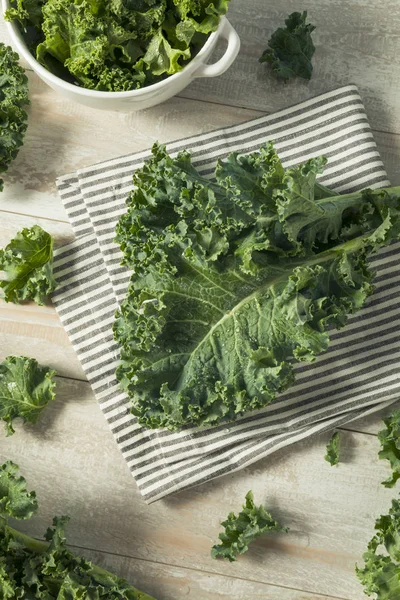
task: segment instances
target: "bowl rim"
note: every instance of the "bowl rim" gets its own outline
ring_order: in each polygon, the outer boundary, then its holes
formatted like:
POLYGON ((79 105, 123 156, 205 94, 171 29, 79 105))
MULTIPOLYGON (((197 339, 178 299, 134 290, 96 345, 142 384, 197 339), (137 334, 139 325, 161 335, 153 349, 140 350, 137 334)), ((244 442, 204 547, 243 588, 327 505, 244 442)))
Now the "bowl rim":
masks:
MULTIPOLYGON (((217 30, 211 33, 201 49, 182 70, 169 76, 162 81, 144 87, 136 90, 131 90, 119 92, 94 90, 88 89, 68 82, 57 76, 52 73, 39 63, 29 50, 25 42, 21 31, 16 22, 5 21, 6 27, 17 50, 39 76, 56 86, 61 87, 67 91, 84 96, 100 99, 113 99, 146 96, 151 91, 161 90, 172 85, 176 81, 180 79, 183 74, 193 73, 203 62, 204 56, 220 34, 226 20, 226 16, 222 15, 217 30)), ((3 14, 10 7, 9 0, 2 0, 3 14)))

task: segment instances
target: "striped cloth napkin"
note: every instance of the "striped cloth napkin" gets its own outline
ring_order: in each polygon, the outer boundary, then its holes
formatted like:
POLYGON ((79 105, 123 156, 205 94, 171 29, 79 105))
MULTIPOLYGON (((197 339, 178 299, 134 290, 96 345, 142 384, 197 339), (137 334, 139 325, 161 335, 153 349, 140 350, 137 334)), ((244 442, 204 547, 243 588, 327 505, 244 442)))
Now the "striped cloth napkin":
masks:
MULTIPOLYGON (((297 383, 270 405, 233 423, 208 429, 187 429, 179 433, 143 429, 129 412, 129 399, 120 389, 114 374, 119 358, 118 347, 113 340, 112 329, 114 314, 127 289, 129 273, 120 266, 121 252, 113 240, 116 222, 125 210, 125 200, 132 187, 132 174, 151 153, 146 151, 103 162, 58 179, 58 189, 76 236, 76 241, 56 251, 55 274, 60 285, 53 297, 56 309, 74 347, 103 412, 145 500, 152 502, 177 491, 245 467, 283 447, 316 433, 336 427, 388 405, 398 398, 400 389, 399 359, 400 335, 396 322, 400 321, 400 277, 398 273, 400 244, 384 250, 373 259, 378 272, 376 293, 361 313, 351 318, 345 330, 332 332, 330 349, 312 365, 296 365, 297 383)), ((170 143, 166 147, 172 155, 185 148, 192 151, 194 164, 203 175, 210 176, 217 157, 224 157, 231 151, 252 152, 269 139, 274 141, 286 168, 316 155, 326 155, 330 161, 320 182, 340 192, 348 192, 367 187, 376 188, 389 185, 357 88, 351 85, 325 94, 269 116, 264 116, 240 125, 170 143)))

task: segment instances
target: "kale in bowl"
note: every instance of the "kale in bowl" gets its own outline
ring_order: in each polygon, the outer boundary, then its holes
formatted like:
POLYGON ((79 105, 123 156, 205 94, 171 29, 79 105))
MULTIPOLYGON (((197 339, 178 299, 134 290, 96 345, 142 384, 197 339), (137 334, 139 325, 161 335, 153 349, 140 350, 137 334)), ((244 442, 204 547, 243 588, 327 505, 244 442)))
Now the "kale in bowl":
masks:
POLYGON ((203 46, 209 34, 217 29, 220 17, 227 12, 229 0, 10 0, 10 8, 6 13, 6 20, 18 20, 29 49, 39 62, 55 75, 89 89, 118 92, 137 89, 156 83, 169 76, 180 71, 203 46))

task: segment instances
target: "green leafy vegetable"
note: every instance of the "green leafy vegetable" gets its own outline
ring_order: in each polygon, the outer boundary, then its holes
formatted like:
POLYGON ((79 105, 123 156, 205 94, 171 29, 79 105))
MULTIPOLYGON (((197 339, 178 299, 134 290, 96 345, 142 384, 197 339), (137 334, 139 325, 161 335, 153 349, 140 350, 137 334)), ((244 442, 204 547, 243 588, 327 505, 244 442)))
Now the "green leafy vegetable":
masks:
POLYGON ((58 600, 153 600, 150 596, 136 589, 127 582, 68 550, 64 530, 68 517, 53 518, 53 528, 48 529, 45 535, 46 542, 38 541, 8 526, 8 518, 27 519, 38 511, 35 492, 27 492, 25 479, 18 476, 18 467, 10 461, 0 467, 0 598, 7 600, 23 599, 58 600))
POLYGON ((368 544, 368 549, 363 558, 365 563, 364 568, 356 567, 356 573, 361 582, 365 587, 364 591, 369 596, 375 594, 376 600, 400 600, 400 500, 393 500, 392 505, 388 515, 384 515, 378 518, 375 524, 376 534, 368 544), (379 547, 385 548, 385 554, 377 554, 379 547))
POLYGON ((28 300, 32 300, 40 305, 44 304, 47 296, 56 288, 57 284, 53 275, 53 238, 39 226, 36 225, 30 228, 24 228, 2 251, 0 248, 0 271, 5 273, 4 278, 0 279, 0 286, 4 291, 4 299, 8 302, 18 303, 28 300))
POLYGON ((268 532, 287 532, 288 528, 282 528, 265 509, 262 505, 258 508, 255 505, 252 491, 248 491, 243 509, 237 516, 233 513, 229 514, 227 519, 220 524, 226 529, 219 536, 221 544, 212 546, 211 555, 214 558, 222 557, 232 562, 236 561, 236 557, 248 551, 248 547, 250 543, 268 532))
MULTIPOLYGON (((11 48, 0 42, 0 173, 4 173, 8 168, 10 164, 16 157, 20 148, 22 145, 27 126, 27 114, 23 107, 29 103, 28 92, 28 81, 23 69, 18 63, 19 57, 11 48)), ((4 190, 3 189, 4 180, 0 178, 0 191, 4 190)))
POLYGON ((6 18, 18 20, 32 51, 40 63, 60 77, 77 82, 86 88, 107 91, 125 91, 142 87, 159 81, 169 75, 179 72, 204 44, 209 34, 217 29, 220 17, 227 12, 229 0, 69 0, 10 0, 11 7, 6 13, 6 18))
POLYGON ((389 418, 384 420, 386 427, 377 434, 382 447, 378 457, 381 459, 387 459, 390 463, 392 474, 386 481, 382 482, 385 487, 392 488, 400 477, 400 410, 395 410, 389 418))
POLYGON ((286 28, 280 28, 275 31, 268 43, 268 47, 260 58, 260 62, 266 62, 270 64, 275 75, 286 82, 291 78, 296 76, 310 80, 312 75, 313 68, 312 63, 312 58, 315 51, 315 47, 311 35, 315 28, 312 24, 306 24, 307 10, 302 13, 294 12, 285 20, 286 28))
POLYGON ((133 272, 127 295, 116 315, 114 334, 121 348, 121 362, 116 375, 132 400, 132 411, 142 425, 151 428, 165 427, 175 431, 186 425, 213 425, 264 406, 294 382, 293 360, 312 361, 329 346, 328 328, 345 326, 348 315, 358 311, 372 292, 373 273, 368 269, 367 256, 400 235, 399 188, 364 192, 338 196, 315 183, 326 161, 321 157, 285 171, 271 143, 259 151, 246 156, 234 154, 217 163, 214 181, 203 179, 194 168, 189 153, 183 152, 173 159, 158 144, 153 149, 153 156, 134 176, 135 188, 127 201, 128 211, 119 221, 116 238, 124 255, 124 262, 133 272))
POLYGON ((334 466, 338 464, 340 459, 339 450, 339 432, 335 432, 328 443, 326 448, 327 452, 325 456, 325 460, 330 463, 331 466, 334 466))
POLYGON ((55 398, 55 383, 54 378, 55 372, 46 367, 40 367, 35 359, 18 356, 8 356, 0 365, 0 417, 6 424, 7 435, 12 435, 14 431, 12 423, 14 419, 20 417, 26 422, 36 423, 44 407, 55 398))
POLYGON ((30 518, 37 510, 37 504, 35 492, 28 492, 26 489, 26 482, 23 477, 18 476, 18 466, 9 461, 0 466, 0 530, 4 529, 4 519, 10 517, 21 520, 30 518))

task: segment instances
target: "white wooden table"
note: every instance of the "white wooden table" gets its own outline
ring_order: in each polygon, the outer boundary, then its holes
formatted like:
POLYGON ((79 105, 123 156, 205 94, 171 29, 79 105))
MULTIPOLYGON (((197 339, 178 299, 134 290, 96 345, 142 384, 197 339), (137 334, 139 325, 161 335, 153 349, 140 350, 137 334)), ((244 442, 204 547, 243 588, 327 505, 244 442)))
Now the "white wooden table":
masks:
MULTIPOLYGON (((0 360, 10 354, 26 354, 58 370, 57 400, 43 415, 38 426, 19 426, 13 438, 0 438, 0 460, 11 459, 17 462, 38 496, 41 514, 23 527, 33 535, 41 536, 55 514, 68 514, 73 518, 68 529, 70 543, 82 552, 125 577, 160 600, 216 600, 221 599, 250 600, 360 600, 365 597, 353 571, 372 534, 375 518, 388 508, 393 493, 379 484, 387 474, 387 465, 377 459, 380 416, 353 424, 343 432, 343 463, 334 470, 323 460, 327 435, 295 445, 245 470, 148 506, 144 503, 102 416, 74 352, 51 304, 45 307, 7 305, 0 301, 0 360), (210 559, 209 550, 220 530, 219 522, 231 510, 238 510, 249 488, 291 530, 288 535, 262 538, 235 565, 210 559)), ((257 60, 269 36, 290 12, 303 7, 291 0, 232 0, 230 18, 242 37, 242 50, 234 66, 221 79, 196 81, 181 97, 143 113, 121 114, 98 112, 64 101, 29 72, 32 105, 29 111, 29 127, 25 144, 6 177, 5 191, 0 195, 0 245, 5 245, 20 227, 38 223, 55 236, 58 244, 72 239, 72 232, 55 188, 56 176, 98 161, 146 148, 155 140, 166 141, 236 123, 350 82, 359 85, 375 136, 393 184, 400 184, 400 7, 397 0, 308 0, 309 19, 317 25, 315 70, 312 82, 277 83, 257 60)), ((9 42, 1 22, 0 39, 9 42)))

